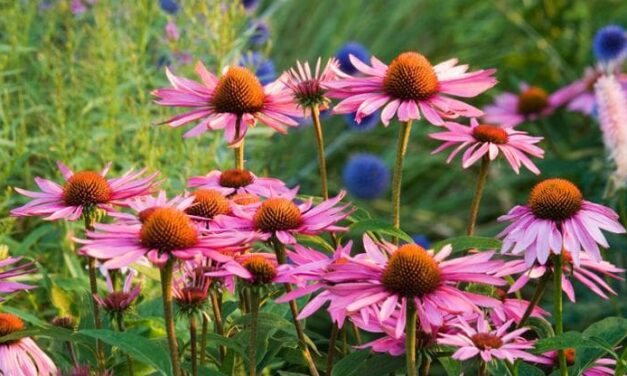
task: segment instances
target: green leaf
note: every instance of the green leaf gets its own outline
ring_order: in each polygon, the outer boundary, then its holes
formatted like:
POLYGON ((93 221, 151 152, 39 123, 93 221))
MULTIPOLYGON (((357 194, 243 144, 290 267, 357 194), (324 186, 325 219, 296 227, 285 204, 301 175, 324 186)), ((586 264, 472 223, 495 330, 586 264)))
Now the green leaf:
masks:
POLYGON ((462 364, 461 362, 451 358, 452 357, 439 357, 438 360, 444 369, 447 375, 450 376, 457 376, 461 374, 462 372, 462 364))
POLYGON ((380 220, 376 219, 367 219, 355 223, 349 226, 349 236, 360 236, 367 232, 373 232, 386 235, 393 236, 408 242, 413 242, 413 240, 408 234, 401 230, 396 228, 391 224, 385 221, 380 220))
POLYGON ((26 337, 46 337, 62 341, 66 341, 77 342, 85 338, 78 335, 67 329, 56 327, 49 326, 45 328, 35 328, 18 331, 9 334, 4 336, 0 337, 0 343, 3 343, 7 341, 15 340, 26 337))
POLYGON ((548 351, 578 347, 596 347, 599 345, 595 342, 587 339, 579 332, 570 331, 554 337, 546 338, 539 340, 536 344, 534 352, 540 354, 548 351))
POLYGON ((474 236, 461 236, 443 240, 436 243, 433 247, 437 252, 449 243, 452 247, 454 252, 461 252, 469 249, 488 250, 500 249, 502 244, 500 240, 488 237, 474 236))
POLYGON ((627 374, 627 347, 623 352, 619 359, 618 358, 615 370, 615 376, 622 376, 626 374, 627 374))
POLYGON ((542 370, 536 367, 524 362, 518 362, 516 363, 518 368, 518 375, 527 376, 543 376, 546 374, 542 370))
POLYGON ((338 362, 333 368, 332 372, 332 376, 346 376, 359 375, 364 374, 360 372, 360 371, 364 365, 364 362, 368 357, 371 351, 367 350, 360 350, 352 353, 348 355, 338 362))
POLYGON ((80 334, 98 339, 112 346, 115 346, 135 359, 153 367, 163 375, 172 375, 172 367, 169 352, 155 341, 127 332, 116 332, 109 330, 102 329, 98 330, 94 329, 79 330, 80 334))
POLYGON ((591 325, 583 331, 583 335, 591 341, 597 344, 596 348, 589 347, 583 348, 576 346, 576 359, 575 368, 577 372, 582 371, 591 366, 599 358, 608 352, 615 358, 614 348, 618 346, 627 336, 627 319, 620 317, 608 317, 591 325))
MULTIPOLYGON (((387 354, 374 354, 364 363, 362 367, 362 371, 367 371, 368 376, 385 376, 391 374, 391 373, 404 367, 405 365, 405 358, 401 356, 395 357, 391 356, 387 354)), ((365 372, 360 373, 365 375, 365 372)))

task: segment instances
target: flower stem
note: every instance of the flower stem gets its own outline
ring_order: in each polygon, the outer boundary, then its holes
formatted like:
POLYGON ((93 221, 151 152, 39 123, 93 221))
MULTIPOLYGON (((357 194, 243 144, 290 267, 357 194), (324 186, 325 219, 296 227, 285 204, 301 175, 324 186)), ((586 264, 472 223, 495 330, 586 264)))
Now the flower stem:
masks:
MULTIPOLYGON (((124 332, 125 328, 123 320, 123 315, 122 313, 118 313, 114 316, 116 316, 116 320, 119 332, 124 332)), ((132 364, 132 358, 128 354, 126 355, 127 361, 127 371, 129 376, 133 376, 134 374, 132 364)))
MULTIPOLYGON (((562 254, 554 255, 554 284, 555 292, 554 290, 555 308, 555 334, 560 336, 563 332, 563 317, 562 284, 562 254)), ((568 372, 564 350, 558 350, 558 356, 561 376, 568 376, 568 372)))
POLYGON ((162 296, 164 308, 164 319, 171 359, 174 376, 182 376, 180 364, 178 346, 175 331, 172 298, 172 285, 174 260, 171 256, 160 271, 161 276, 162 296))
POLYGON ((197 348, 197 335, 196 318, 195 314, 189 314, 190 336, 190 344, 191 360, 192 376, 198 376, 197 348))
MULTIPOLYGON (((244 140, 242 140, 239 146, 235 148, 234 147, 235 168, 238 169, 244 169, 244 140)), ((241 117, 238 117, 237 120, 236 124, 235 139, 238 139, 240 135, 241 119, 242 121, 241 117)))
POLYGON ((256 356, 257 336, 257 332, 259 309, 259 293, 253 287, 250 292, 251 308, 250 335, 250 339, 248 352, 249 364, 249 376, 256 376, 256 356))
POLYGON ((332 328, 329 340, 329 344, 327 354, 326 371, 326 375, 331 375, 333 367, 333 361, 335 353, 335 348, 339 331, 337 324, 333 323, 332 328))
POLYGON ((489 169, 490 161, 489 157, 487 155, 482 158, 482 161, 479 173, 478 180, 476 185, 475 194, 472 201, 470 212, 470 216, 468 225, 467 230, 467 235, 473 235, 475 231, 476 219, 477 219, 480 203, 482 196, 489 169))
POLYGON ((425 352, 422 357, 422 359, 419 371, 420 376, 428 376, 430 372, 431 360, 428 355, 425 352))
MULTIPOLYGON (((221 314, 219 302, 217 292, 210 288, 209 293, 213 313, 214 315, 214 322, 215 330, 220 336, 224 336, 224 331, 221 314)), ((219 347, 220 360, 224 359, 226 351, 223 345, 219 347)), ((202 354, 204 355, 206 345, 206 330, 203 335, 203 340, 205 344, 203 347, 202 354)), ((201 355, 201 365, 203 362, 205 357, 201 355)), ((204 326, 204 320, 203 323, 204 326)))
POLYGON ((320 120, 320 113, 318 105, 312 105, 310 109, 312 116, 313 126, 315 133, 317 143, 320 175, 322 194, 323 197, 326 201, 329 197, 328 188, 328 183, 324 145, 323 131, 322 126, 320 120))
MULTIPOLYGON (((306 338, 300 322, 297 317, 299 313, 295 300, 290 300, 289 304, 293 319, 294 326, 299 340, 299 344, 304 357, 308 365, 311 376, 320 376, 317 370, 312 356, 307 345, 306 338)), ((286 254, 284 245, 274 238, 271 242, 272 242, 277 258, 279 265, 286 264, 286 254)), ((284 286, 287 294, 292 291, 291 287, 289 283, 285 283, 284 286)))
POLYGON ((518 329, 522 328, 532 313, 534 308, 538 305, 543 296, 549 281, 552 274, 548 268, 545 273, 540 280, 538 285, 527 308, 517 326, 517 330, 518 329))
POLYGON ((416 305, 413 299, 408 299, 406 306, 406 337, 405 342, 406 348, 407 376, 417 376, 416 359, 416 335, 417 313, 416 305))
MULTIPOLYGON (((399 135, 396 158, 393 175, 392 191, 393 211, 393 226, 400 229, 400 212, 401 196, 402 172, 404 159, 407 149, 410 136, 412 121, 401 122, 401 127, 399 135)), ((397 238, 394 242, 398 242, 397 238)))
POLYGON ((481 360, 480 359, 479 364, 478 376, 488 376, 487 369, 487 364, 485 361, 481 360))
MULTIPOLYGON (((92 257, 88 257, 88 270, 92 304, 94 323, 95 329, 102 329, 102 324, 98 302, 96 301, 95 297, 98 293, 97 284, 96 259, 92 257)), ((105 371, 105 361, 104 346, 101 340, 96 340, 96 354, 99 371, 105 371)), ((93 231, 95 219, 93 215, 84 215, 84 226, 86 231, 93 231)))

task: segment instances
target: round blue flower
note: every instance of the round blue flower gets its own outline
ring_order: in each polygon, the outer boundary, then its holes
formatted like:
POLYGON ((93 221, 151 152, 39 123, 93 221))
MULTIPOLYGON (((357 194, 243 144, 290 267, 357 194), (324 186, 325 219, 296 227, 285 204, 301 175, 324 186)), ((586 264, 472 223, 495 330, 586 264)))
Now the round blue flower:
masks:
POLYGON ((255 46, 260 46, 267 42, 270 34, 268 26, 264 22, 260 21, 255 21, 250 27, 253 28, 253 32, 249 39, 250 43, 255 46))
POLYGON ((344 119, 346 124, 353 130, 364 132, 371 130, 378 124, 380 116, 380 112, 376 111, 370 115, 363 117, 360 123, 355 122, 355 117, 356 113, 352 113, 344 115, 344 119))
POLYGON ((354 74, 357 70, 350 61, 349 55, 352 55, 364 62, 368 62, 370 55, 368 50, 361 44, 357 42, 348 42, 337 51, 335 55, 338 60, 341 70, 346 73, 350 74, 354 74))
POLYGON ((177 13, 179 9, 179 5, 173 0, 159 0, 159 3, 162 10, 170 14, 175 14, 177 13))
POLYGON ((346 188, 351 195, 361 199, 372 199, 382 196, 387 190, 390 183, 390 171, 383 161, 377 156, 370 154, 357 154, 350 158, 343 171, 343 181, 346 188))
POLYGON ((596 32, 593 43, 593 50, 597 59, 601 61, 610 61, 619 58, 627 49, 627 35, 624 29, 617 25, 609 25, 596 32))
POLYGON ((251 10, 255 9, 258 6, 259 0, 241 0, 241 2, 245 9, 250 11, 251 10))
POLYGON ((412 240, 413 238, 414 243, 420 246, 425 249, 429 249, 431 246, 431 242, 429 238, 425 235, 419 234, 415 234, 417 235, 412 235, 412 240))
POLYGON ((262 85, 268 84, 276 79, 276 71, 275 66, 272 60, 265 58, 261 53, 254 51, 256 52, 249 53, 241 57, 238 65, 246 67, 250 69, 256 74, 260 81, 262 85))

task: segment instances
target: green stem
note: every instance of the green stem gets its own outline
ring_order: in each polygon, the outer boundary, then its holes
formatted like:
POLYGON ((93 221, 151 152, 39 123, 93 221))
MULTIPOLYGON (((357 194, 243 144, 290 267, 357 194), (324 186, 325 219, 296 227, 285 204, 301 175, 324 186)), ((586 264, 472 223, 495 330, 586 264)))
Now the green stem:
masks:
POLYGON ((332 370, 333 366, 333 361, 335 354, 335 349, 338 335, 339 331, 337 324, 333 324, 329 340, 329 345, 327 353, 326 371, 326 375, 331 375, 332 370))
POLYGON ((257 336, 257 332, 259 309, 259 294, 253 287, 250 292, 251 296, 251 306, 250 337, 249 347, 248 351, 249 365, 249 376, 256 376, 256 354, 257 336))
POLYGON ((198 376, 198 370, 197 347, 197 333, 196 318, 194 313, 189 315, 190 333, 190 344, 191 360, 192 376, 198 376))
MULTIPOLYGON (((392 188, 393 218, 393 226, 400 229, 400 211, 401 197, 402 175, 403 164, 410 137, 412 121, 410 120, 406 122, 402 122, 398 140, 396 159, 394 167, 392 188)), ((394 240, 398 243, 398 238, 394 240)))
MULTIPOLYGON (((299 344, 304 357, 308 365, 309 370, 312 376, 320 376, 317 370, 312 356, 307 345, 306 338, 300 322, 297 317, 299 313, 295 300, 290 300, 289 303, 295 329, 299 340, 299 344)), ((284 245, 275 238, 271 242, 275 251, 279 265, 287 264, 286 254, 284 245)), ((285 283, 284 286, 287 294, 292 291, 291 287, 289 283, 285 283)))
MULTIPOLYGON (((224 332, 218 295, 212 288, 209 292, 213 314, 214 314, 214 322, 215 330, 220 336, 224 336, 224 332)), ((219 347, 220 360, 223 360, 226 354, 226 350, 224 346, 219 347)), ((203 355, 206 348, 206 332, 203 338, 205 342, 205 347, 203 347, 203 355)), ((201 364, 203 359, 201 358, 201 364)))
POLYGON ((487 368, 487 364, 485 361, 481 360, 479 360, 479 365, 478 376, 488 376, 487 368))
MULTIPOLYGON (((96 259, 92 257, 88 257, 88 269, 93 315, 95 329, 102 329, 102 324, 98 302, 96 301, 95 297, 98 293, 97 282, 96 259)), ((99 371, 105 371, 105 362, 104 345, 101 340, 96 340, 96 354, 99 371)), ((85 214, 84 217, 84 225, 86 231, 94 231, 94 215, 85 214)))
MULTIPOLYGON (((563 317, 562 284, 562 254, 553 256, 554 264, 554 284, 555 292, 554 290, 555 308, 555 331, 556 335, 561 335, 563 332, 563 317)), ((558 351, 558 356, 561 376, 568 376, 568 372, 564 349, 558 351)))
POLYGON ((486 154, 482 159, 482 161, 479 173, 478 180, 476 185, 475 194, 472 201, 470 212, 470 216, 468 225, 467 230, 467 235, 473 235, 475 231, 476 219, 477 219, 480 203, 482 196, 489 169, 490 161, 489 157, 486 154))
POLYGON ((318 155, 322 195, 325 200, 329 199, 328 186, 328 182, 325 156, 324 145, 323 131, 320 119, 319 105, 312 105, 310 109, 311 111, 313 126, 315 133, 318 151, 318 155))
POLYGON ((206 360, 206 355, 207 337, 208 333, 209 319, 207 313, 203 311, 202 314, 202 327, 201 332, 200 355, 200 364, 203 366, 206 360))
POLYGON ((416 334, 417 312, 415 303, 413 299, 408 299, 406 307, 406 337, 405 342, 406 348, 407 376, 417 376, 416 359, 416 334))
MULTIPOLYGON (((244 140, 242 140, 240 146, 234 148, 235 168, 238 169, 244 169, 244 140)), ((241 121, 241 117, 238 117, 236 125, 235 139, 239 138, 240 133, 241 121)))
POLYGON ((420 376, 428 376, 430 371, 431 361, 430 357, 425 353, 424 353, 422 357, 422 361, 420 366, 419 373, 420 376))
POLYGON ((164 319, 171 359, 174 376, 182 376, 180 364, 179 353, 175 330, 174 323, 172 296, 172 286, 173 274, 174 258, 170 257, 164 267, 160 271, 161 276, 162 296, 164 308, 164 319))
POLYGON ((517 330, 518 329, 522 328, 532 313, 534 308, 538 305, 543 296, 547 286, 552 274, 548 267, 545 273, 540 280, 538 285, 526 310, 517 326, 517 330))
MULTIPOLYGON (((125 328, 123 320, 123 315, 122 313, 118 313, 114 316, 116 316, 116 322, 118 327, 118 331, 120 332, 124 332, 125 328)), ((129 354, 126 355, 127 361, 127 369, 129 376, 133 376, 134 374, 132 364, 132 360, 129 354)))

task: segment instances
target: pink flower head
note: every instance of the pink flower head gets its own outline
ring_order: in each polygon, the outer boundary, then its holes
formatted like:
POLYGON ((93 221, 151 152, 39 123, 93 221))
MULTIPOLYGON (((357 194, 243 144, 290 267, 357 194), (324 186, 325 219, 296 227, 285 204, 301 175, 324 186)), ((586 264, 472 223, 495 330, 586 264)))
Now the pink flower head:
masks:
MULTIPOLYGON (((4 376, 57 376, 57 369, 52 361, 37 345, 30 337, 24 337, 19 339, 0 343, 0 373, 4 376)), ((18 317, 12 314, 6 313, 0 313, 0 337, 19 331, 24 330, 25 326, 23 321, 18 317)))
POLYGON ((104 267, 114 269, 126 266, 145 256, 154 264, 160 267, 164 265, 170 257, 187 260, 201 254, 220 262, 230 261, 230 257, 219 251, 223 248, 242 246, 251 239, 232 231, 219 234, 206 231, 193 221, 184 211, 194 202, 194 197, 177 197, 168 201, 162 191, 157 198, 150 197, 143 200, 136 200, 129 205, 137 211, 131 219, 127 217, 114 224, 96 224, 95 231, 87 231, 88 240, 77 240, 84 245, 80 252, 95 258, 106 260, 104 267))
MULTIPOLYGON (((588 116, 592 115, 597 102, 595 98, 594 86, 601 74, 599 70, 591 68, 587 68, 583 77, 561 88, 551 95, 551 97, 555 106, 565 106, 568 110, 581 113, 588 116)), ((624 90, 622 91, 627 91, 627 75, 619 74, 617 77, 624 90)))
POLYGON ((533 162, 528 158, 527 154, 534 157, 543 158, 545 152, 535 145, 542 140, 542 137, 533 137, 522 131, 490 125, 480 124, 473 118, 470 126, 447 121, 444 125, 447 131, 430 134, 430 137, 445 142, 431 153, 434 154, 453 146, 456 147, 447 159, 448 164, 460 152, 465 149, 462 159, 462 167, 467 168, 483 157, 488 157, 493 161, 500 153, 505 157, 514 171, 518 174, 522 164, 535 174, 541 173, 533 162))
POLYGON ((204 260, 199 262, 194 259, 186 262, 181 269, 179 275, 175 278, 173 286, 173 297, 182 311, 189 314, 194 313, 203 306, 207 299, 212 281, 210 277, 206 275, 206 272, 212 269, 208 265, 212 264, 212 260, 204 260))
MULTIPOLYGON (((584 253, 580 254, 579 264, 574 264, 573 259, 570 252, 563 250, 563 259, 562 289, 571 301, 575 303, 575 291, 569 279, 570 276, 583 284, 596 294, 605 299, 609 299, 606 293, 616 295, 616 293, 607 282, 604 277, 607 277, 618 280, 623 280, 615 273, 622 273, 626 270, 617 267, 609 262, 603 260, 599 262, 592 259, 588 254, 584 253)), ((509 291, 511 293, 519 290, 527 284, 530 279, 538 279, 554 269, 554 265, 550 262, 545 265, 534 265, 530 268, 522 259, 506 262, 505 266, 494 275, 499 276, 504 276, 516 274, 521 274, 511 287, 509 291)))
POLYGON ((238 169, 232 169, 223 171, 215 170, 211 171, 205 176, 201 176, 191 177, 188 181, 188 186, 204 189, 211 189, 216 190, 227 196, 235 194, 251 194, 262 197, 269 197, 274 194, 283 194, 289 191, 285 183, 278 179, 266 177, 258 177, 250 171, 238 169))
POLYGON ((238 147, 244 139, 249 126, 254 126, 258 120, 281 133, 286 133, 288 127, 298 125, 293 118, 299 116, 300 112, 293 100, 292 94, 280 80, 262 86, 257 77, 246 68, 235 66, 227 67, 220 78, 208 71, 202 63, 197 62, 196 71, 203 83, 176 76, 166 66, 166 74, 173 87, 154 90, 153 95, 157 97, 156 103, 165 106, 191 108, 188 112, 172 117, 164 122, 173 127, 177 127, 200 120, 198 124, 184 135, 184 137, 194 137, 209 131, 224 129, 226 139, 231 147, 238 147))
POLYGON ((354 56, 350 55, 350 61, 364 77, 354 77, 344 74, 338 68, 336 72, 341 79, 323 84, 329 89, 328 96, 342 100, 334 109, 335 113, 343 114, 356 113, 355 120, 359 124, 362 119, 383 107, 380 118, 386 127, 395 114, 400 121, 419 120, 422 114, 428 122, 441 126, 444 122, 443 118, 455 118, 459 116, 472 117, 481 116, 483 111, 449 96, 455 96, 467 98, 476 96, 494 86, 498 82, 493 76, 495 69, 467 72, 469 65, 457 65, 458 59, 452 59, 434 66, 421 54, 414 52, 405 52, 396 57, 388 66, 375 57, 371 57, 371 66, 367 65, 354 56))
MULTIPOLYGON (((32 262, 18 263, 23 259, 20 257, 8 257, 0 262, 0 269, 5 269, 0 272, 0 294, 10 294, 16 292, 35 288, 35 286, 28 285, 23 283, 12 281, 14 277, 35 273, 36 269, 32 262)), ((0 296, 0 302, 4 301, 4 297, 0 296)))
MULTIPOLYGON (((500 304, 490 307, 490 320, 497 325, 501 325, 512 319, 515 323, 519 323, 524 315, 529 306, 530 302, 522 299, 507 297, 507 292, 501 289, 497 289, 497 294, 501 300, 500 304)), ((539 306, 535 306, 532 310, 530 317, 548 317, 550 314, 539 306)), ((503 267, 498 272, 493 275, 500 277, 507 275, 502 273, 503 267)), ((509 292, 514 292, 510 290, 509 292)))
POLYGON ((169 20, 165 27, 165 32, 166 38, 171 42, 175 42, 179 40, 180 34, 179 30, 175 22, 169 20))
POLYGON ((112 163, 108 163, 100 172, 87 171, 73 172, 61 162, 57 162, 58 167, 66 181, 63 186, 49 180, 36 177, 35 181, 42 192, 36 192, 15 188, 18 193, 34 199, 24 206, 11 210, 11 216, 46 216, 44 220, 54 220, 62 218, 71 221, 78 220, 84 212, 98 207, 110 213, 115 211, 111 205, 125 205, 125 200, 134 197, 139 197, 150 194, 157 184, 154 180, 158 174, 158 172, 146 177, 141 177, 146 170, 135 171, 130 170, 120 177, 108 179, 104 178, 112 163))
POLYGON ((485 107, 483 119, 486 123, 499 124, 505 127, 514 127, 525 121, 533 121, 546 116, 552 113, 556 106, 554 98, 549 96, 545 90, 536 86, 530 86, 524 82, 520 86, 520 93, 517 94, 508 92, 498 95, 495 99, 494 104, 485 107))
MULTIPOLYGON (((615 370, 610 367, 615 367, 616 363, 616 359, 606 358, 599 358, 593 362, 591 366, 581 371, 580 375, 585 376, 611 376, 615 375, 615 370)), ((555 369, 559 368, 558 351, 550 351, 541 355, 546 360, 542 363, 553 366, 555 369)), ((576 350, 573 348, 568 348, 564 350, 567 365, 570 366, 576 363, 576 350)))
POLYGON ((415 244, 406 244, 399 247, 386 242, 376 244, 365 234, 363 240, 365 252, 340 263, 336 263, 332 270, 322 276, 328 283, 327 291, 331 302, 329 309, 333 319, 341 324, 343 320, 342 311, 347 315, 360 315, 366 322, 370 316, 377 317, 380 322, 384 322, 395 313, 399 314, 395 329, 395 336, 399 337, 405 329, 405 312, 408 299, 413 299, 417 307, 419 320, 425 331, 429 330, 431 326, 442 326, 446 314, 461 314, 467 312, 479 311, 477 305, 494 304, 498 303, 493 298, 476 299, 477 295, 460 290, 455 285, 461 282, 482 283, 502 286, 506 281, 489 275, 500 266, 502 262, 489 260, 495 252, 485 252, 449 260, 445 260, 452 252, 451 246, 446 246, 436 254, 431 250, 427 251, 415 244))
POLYGON ((295 202, 296 190, 292 190, 280 195, 272 195, 264 201, 245 205, 232 205, 233 216, 220 216, 213 220, 220 228, 236 230, 241 233, 247 233, 251 236, 266 241, 273 238, 284 244, 296 244, 295 235, 317 235, 323 232, 337 232, 346 231, 345 227, 337 226, 337 223, 345 219, 352 213, 351 204, 337 205, 345 195, 344 191, 335 197, 314 206, 311 199, 301 203, 295 202))
POLYGON ((483 361, 490 362, 495 359, 499 359, 512 363, 518 359, 533 362, 542 362, 542 358, 531 354, 526 351, 533 349, 535 341, 531 341, 524 339, 521 335, 526 332, 529 328, 523 328, 508 332, 507 331, 513 323, 513 319, 491 331, 487 321, 483 318, 478 319, 476 328, 472 327, 461 317, 457 326, 462 331, 455 334, 441 334, 438 343, 459 348, 452 356, 453 359, 464 361, 479 355, 483 361))
POLYGON ((94 298, 102 308, 112 315, 121 314, 127 310, 138 296, 141 290, 141 283, 138 283, 132 286, 133 279, 136 278, 138 273, 133 269, 128 269, 126 272, 126 278, 123 287, 121 291, 116 291, 115 289, 110 275, 108 269, 102 268, 101 270, 106 279, 108 294, 102 297, 94 293, 94 298))
POLYGON ((247 253, 235 256, 233 260, 223 264, 221 269, 213 272, 207 273, 208 276, 225 278, 226 277, 238 277, 253 285, 264 285, 278 282, 276 278, 280 270, 290 267, 286 265, 279 266, 275 254, 267 253, 247 253))
POLYGON ((576 266, 580 264, 580 250, 587 252, 594 261, 601 262, 601 257, 598 244, 606 248, 610 246, 600 230, 604 230, 616 233, 624 233, 625 229, 618 221, 618 215, 610 208, 584 200, 581 191, 574 184, 567 180, 554 178, 545 180, 537 184, 531 191, 527 205, 514 207, 508 214, 498 218, 499 221, 513 222, 503 231, 498 236, 503 238, 502 253, 519 254, 523 252, 528 266, 532 265, 535 259, 543 266, 547 261, 551 252, 559 255, 564 248, 568 250, 572 256, 576 266))
POLYGON ((284 84, 292 91, 295 101, 306 111, 314 105, 319 106, 319 110, 324 110, 328 108, 328 100, 326 97, 326 90, 323 86, 327 83, 337 79, 336 71, 339 71, 339 64, 337 59, 333 58, 329 59, 321 72, 321 59, 318 57, 313 73, 308 62, 303 63, 297 62, 296 68, 291 68, 285 76, 284 84))

